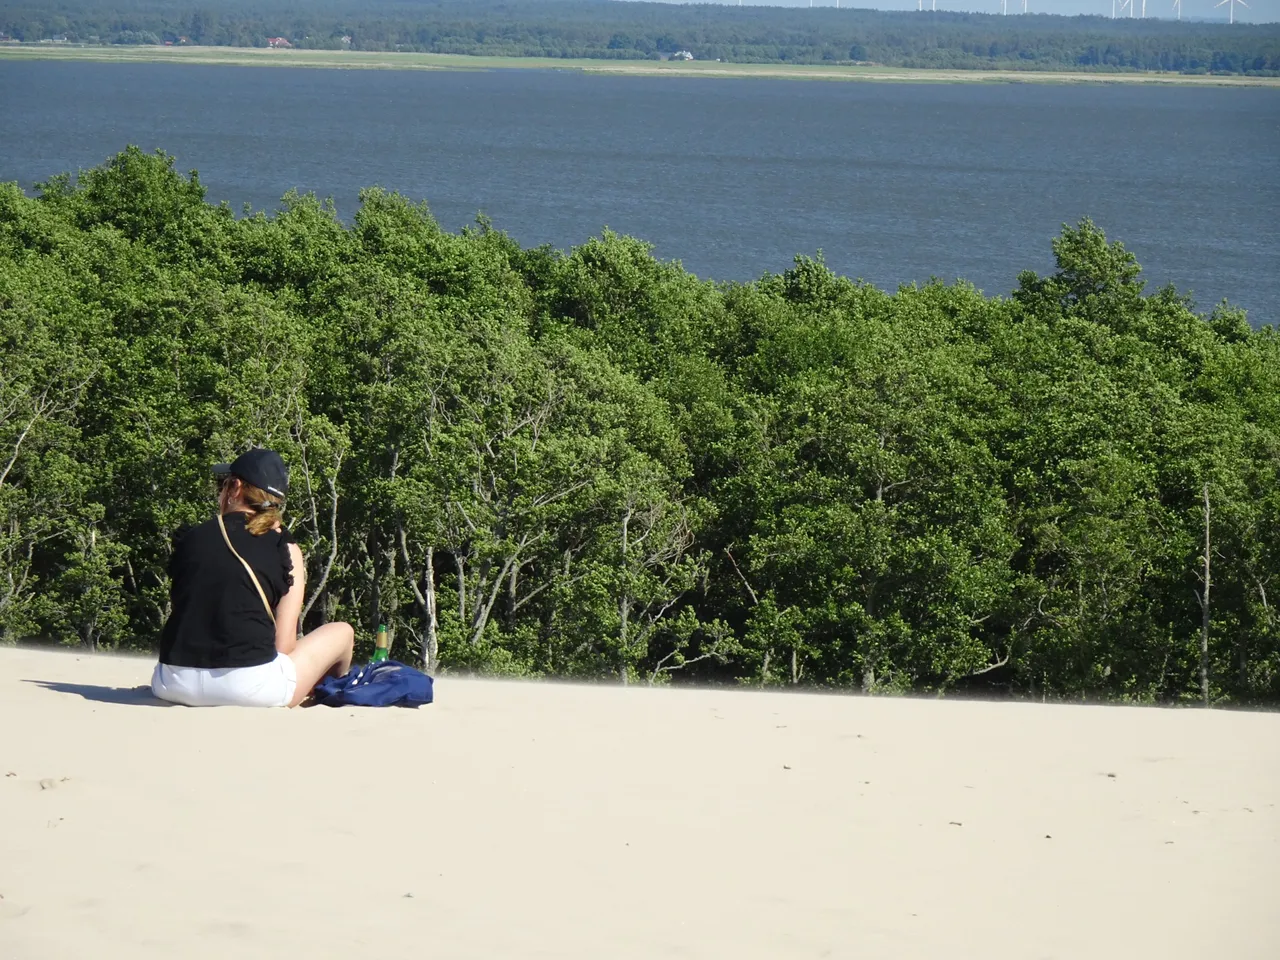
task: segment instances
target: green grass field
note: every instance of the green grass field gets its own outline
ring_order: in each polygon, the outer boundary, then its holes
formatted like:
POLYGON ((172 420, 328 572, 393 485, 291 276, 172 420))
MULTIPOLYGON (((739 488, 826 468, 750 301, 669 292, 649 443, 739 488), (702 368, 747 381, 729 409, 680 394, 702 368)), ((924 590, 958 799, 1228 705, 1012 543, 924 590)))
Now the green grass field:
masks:
POLYGON ((215 47, 92 46, 0 45, 0 59, 72 60, 121 63, 151 62, 342 69, 442 70, 555 69, 599 74, 723 78, 757 78, 918 82, 1161 83, 1228 86, 1280 86, 1280 79, 1231 76, 1189 76, 1179 74, 925 70, 867 66, 837 65, 744 64, 703 61, 634 61, 474 56, 418 53, 293 50, 215 47))

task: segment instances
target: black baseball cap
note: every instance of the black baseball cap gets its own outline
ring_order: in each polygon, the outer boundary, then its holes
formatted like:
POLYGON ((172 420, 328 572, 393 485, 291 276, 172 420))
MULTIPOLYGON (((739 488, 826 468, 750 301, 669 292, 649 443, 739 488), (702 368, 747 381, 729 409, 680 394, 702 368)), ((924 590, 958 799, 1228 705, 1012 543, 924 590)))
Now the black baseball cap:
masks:
POLYGON ((217 476, 233 475, 248 483, 284 500, 287 494, 289 483, 289 470, 278 453, 265 448, 254 448, 241 455, 229 464, 218 464, 213 467, 213 473, 217 476))

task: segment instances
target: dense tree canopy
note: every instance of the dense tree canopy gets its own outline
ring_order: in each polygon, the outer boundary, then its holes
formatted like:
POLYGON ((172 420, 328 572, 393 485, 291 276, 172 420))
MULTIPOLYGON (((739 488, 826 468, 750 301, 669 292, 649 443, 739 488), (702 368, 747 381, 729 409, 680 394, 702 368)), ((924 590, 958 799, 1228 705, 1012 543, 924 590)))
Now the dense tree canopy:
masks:
POLYGON ((744 7, 709 4, 613 3, 602 0, 315 0, 216 0, 194 3, 161 0, 0 0, 0 32, 27 43, 63 37, 71 42, 134 44, 183 43, 265 47, 269 38, 281 36, 297 47, 572 58, 657 59, 685 49, 697 58, 741 62, 865 62, 915 68, 1057 70, 1155 70, 1280 76, 1280 28, 1272 24, 1224 24, 1041 15, 1010 17, 968 13, 744 7))
POLYGON ((1202 696, 1231 702, 1275 701, 1280 685, 1280 337, 1224 305, 1203 317, 1172 288, 1146 293, 1134 258, 1087 221, 1061 233, 1053 275, 1023 274, 1011 297, 987 298, 965 283, 880 292, 801 256, 788 271, 745 285, 703 283, 633 239, 608 233, 567 252, 521 247, 485 222, 458 235, 442 231, 424 206, 372 189, 349 225, 313 197, 290 195, 276 214, 240 217, 206 202, 198 178, 177 173, 170 158, 131 149, 76 179, 54 176, 29 198, 14 184, 0 186, 0 623, 4 642, 40 637, 97 648, 151 649, 167 613, 170 535, 213 509, 210 466, 255 443, 280 448, 294 468, 289 520, 309 559, 306 624, 349 618, 367 644, 378 621, 390 624, 398 652, 439 667, 515 674, 820 685, 879 691, 996 688, 1024 695, 1172 701, 1202 696))

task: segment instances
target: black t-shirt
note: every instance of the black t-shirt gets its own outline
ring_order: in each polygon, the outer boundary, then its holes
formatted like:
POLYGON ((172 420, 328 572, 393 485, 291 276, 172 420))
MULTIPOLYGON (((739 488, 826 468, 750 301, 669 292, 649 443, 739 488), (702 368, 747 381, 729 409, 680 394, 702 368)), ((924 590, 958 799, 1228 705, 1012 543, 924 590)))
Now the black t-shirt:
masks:
MULTIPOLYGON (((162 631, 159 660, 166 665, 208 668, 254 667, 272 661, 276 656, 274 627, 246 570, 227 546, 215 518, 181 532, 176 538, 169 568, 171 579, 171 614, 162 631)), ((223 516, 228 536, 238 552, 252 567, 273 609, 292 585, 292 564, 287 545, 293 541, 287 531, 271 531, 256 537, 247 530, 245 513, 233 513, 223 516)))

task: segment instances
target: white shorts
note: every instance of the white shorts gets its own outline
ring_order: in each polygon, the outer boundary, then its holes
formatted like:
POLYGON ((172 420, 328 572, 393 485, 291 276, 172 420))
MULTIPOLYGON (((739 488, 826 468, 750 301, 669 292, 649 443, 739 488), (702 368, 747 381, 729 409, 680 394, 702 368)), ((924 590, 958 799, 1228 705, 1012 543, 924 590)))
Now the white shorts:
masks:
POLYGON ((278 654, 273 662, 253 667, 214 669, 156 664, 150 689, 160 699, 189 706, 220 706, 231 705, 261 707, 287 707, 293 698, 297 682, 296 668, 290 656, 278 654))

